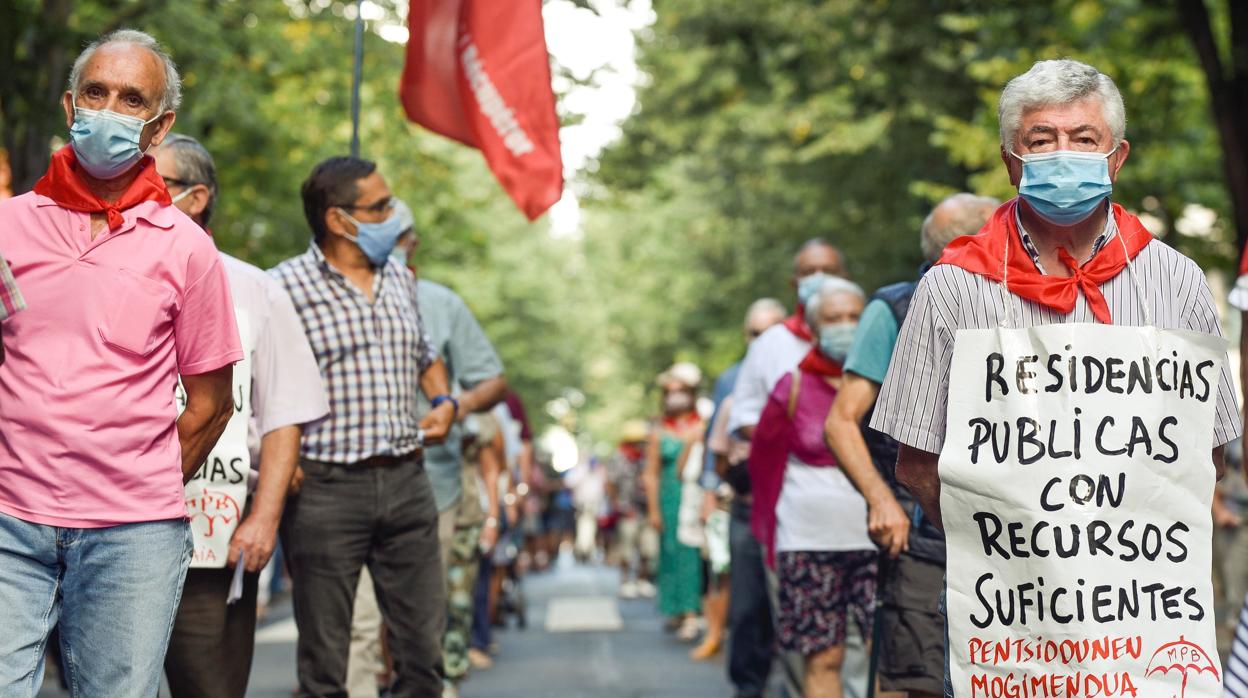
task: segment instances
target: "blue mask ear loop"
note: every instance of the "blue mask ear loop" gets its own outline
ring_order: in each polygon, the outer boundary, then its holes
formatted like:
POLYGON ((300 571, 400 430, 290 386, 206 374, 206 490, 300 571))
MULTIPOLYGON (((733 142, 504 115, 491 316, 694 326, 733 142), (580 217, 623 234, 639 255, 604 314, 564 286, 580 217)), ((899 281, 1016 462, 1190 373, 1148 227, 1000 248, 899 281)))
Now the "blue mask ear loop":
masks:
POLYGON ((1008 236, 1010 232, 1007 224, 1007 236, 1003 258, 1003 277, 1000 285, 1005 312, 999 324, 1003 328, 1010 328, 1013 323, 1014 315, 1014 307, 1010 293, 1008 290, 1008 262, 1010 250, 1010 240, 1008 236))
MULTIPOLYGON (((1146 295, 1141 281, 1135 270, 1134 264, 1130 257, 1122 231, 1120 230, 1117 235, 1123 248, 1126 264, 1137 293, 1137 298, 1140 304, 1145 326, 1153 326, 1153 323, 1146 295)), ((1114 215, 1111 209, 1110 215, 1114 215)))

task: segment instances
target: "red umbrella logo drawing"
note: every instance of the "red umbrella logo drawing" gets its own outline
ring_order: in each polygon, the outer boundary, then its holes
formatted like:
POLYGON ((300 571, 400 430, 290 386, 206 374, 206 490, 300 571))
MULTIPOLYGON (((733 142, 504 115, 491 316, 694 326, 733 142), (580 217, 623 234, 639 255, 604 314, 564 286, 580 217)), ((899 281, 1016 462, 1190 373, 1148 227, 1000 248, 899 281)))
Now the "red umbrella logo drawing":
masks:
POLYGON ((1185 693, 1191 671, 1198 674, 1207 672, 1220 682, 1220 673, 1216 665, 1207 652, 1197 645, 1184 639, 1181 634, 1179 640, 1163 645, 1152 655, 1145 675, 1150 677, 1157 673, 1166 674, 1176 671, 1182 674, 1181 690, 1176 698, 1185 698, 1185 693))

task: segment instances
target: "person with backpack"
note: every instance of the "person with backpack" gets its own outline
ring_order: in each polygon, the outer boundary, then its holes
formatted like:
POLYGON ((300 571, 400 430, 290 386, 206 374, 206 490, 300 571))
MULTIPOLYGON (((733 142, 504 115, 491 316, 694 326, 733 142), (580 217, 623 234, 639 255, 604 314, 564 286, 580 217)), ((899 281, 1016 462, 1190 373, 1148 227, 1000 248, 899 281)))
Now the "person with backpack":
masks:
MULTIPOLYGON (((868 532, 888 554, 878 576, 879 623, 878 670, 881 691, 908 692, 914 698, 940 695, 943 681, 944 627, 938 608, 945 563, 943 534, 926 519, 912 496, 893 477, 898 444, 891 438, 866 426, 890 363, 897 338, 918 280, 895 283, 879 289, 866 306, 845 363, 845 376, 826 422, 826 435, 842 468, 868 502, 868 532)), ((919 234, 925 261, 919 276, 938 259, 946 245, 955 238, 977 232, 999 204, 993 199, 960 192, 943 200, 926 216, 919 234)))

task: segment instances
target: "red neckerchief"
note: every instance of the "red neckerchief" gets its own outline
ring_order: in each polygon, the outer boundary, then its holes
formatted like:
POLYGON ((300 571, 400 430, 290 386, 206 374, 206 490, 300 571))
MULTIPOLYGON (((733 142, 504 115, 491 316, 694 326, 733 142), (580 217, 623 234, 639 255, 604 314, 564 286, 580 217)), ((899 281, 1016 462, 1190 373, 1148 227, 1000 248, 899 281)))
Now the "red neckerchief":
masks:
POLYGON ((1009 244, 1008 292, 1067 315, 1074 310, 1079 292, 1083 293, 1095 318, 1101 323, 1112 324, 1112 317, 1107 303, 1099 287, 1122 272, 1129 258, 1133 259, 1154 237, 1135 216, 1116 204, 1111 207, 1122 242, 1115 240, 1104 246, 1092 259, 1082 266, 1063 248, 1058 249, 1058 257, 1073 273, 1069 278, 1041 274, 1022 245, 1015 218, 1016 198, 1000 206, 978 234, 957 238, 947 246, 937 264, 951 264, 999 283, 1002 282, 1005 244, 1009 244))
POLYGON ((814 338, 804 318, 805 314, 804 305, 799 303, 797 306, 793 315, 785 319, 783 323, 786 328, 799 339, 806 342, 813 342, 814 338))
POLYGON ((630 443, 625 443, 620 445, 619 450, 622 455, 627 459, 631 461, 636 461, 641 459, 644 454, 642 447, 636 444, 630 443))
POLYGON ((679 431, 686 426, 698 422, 700 419, 696 411, 692 411, 676 417, 663 416, 663 426, 673 431, 679 431))
POLYGON ((1240 261, 1239 270, 1239 275, 1242 276, 1248 273, 1248 246, 1246 246, 1243 254, 1240 261))
POLYGON ((34 191, 53 200, 62 208, 89 213, 105 213, 110 231, 119 229, 125 223, 121 212, 145 201, 154 201, 162 205, 171 205, 171 200, 163 180, 157 172, 154 161, 150 156, 146 156, 140 161, 138 174, 128 188, 116 202, 108 202, 96 196, 88 187, 80 175, 72 147, 67 145, 53 154, 47 172, 34 186, 34 191))
POLYGON ((827 377, 840 377, 843 373, 842 364, 832 360, 822 355, 816 348, 812 348, 798 366, 801 371, 813 373, 820 376, 827 377))

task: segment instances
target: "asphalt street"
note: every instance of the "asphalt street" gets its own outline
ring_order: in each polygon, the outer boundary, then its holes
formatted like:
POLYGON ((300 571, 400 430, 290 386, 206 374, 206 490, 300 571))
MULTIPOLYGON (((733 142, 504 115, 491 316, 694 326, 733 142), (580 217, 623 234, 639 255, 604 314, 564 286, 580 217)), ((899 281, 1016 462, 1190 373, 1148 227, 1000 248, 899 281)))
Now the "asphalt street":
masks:
MULTIPOLYGON (((492 668, 473 672, 461 686, 461 698, 715 698, 732 695, 721 656, 706 662, 693 662, 686 657, 690 648, 664 632, 654 600, 618 600, 617 576, 613 570, 594 565, 577 565, 565 556, 553 570, 528 576, 523 583, 528 607, 528 628, 496 630, 495 641, 501 646, 492 668)), ((289 698, 296 685, 295 668, 296 629, 287 603, 272 607, 259 628, 248 696, 258 698, 289 698)), ((69 694, 59 690, 51 676, 39 698, 61 698, 69 694)))

